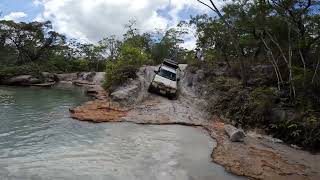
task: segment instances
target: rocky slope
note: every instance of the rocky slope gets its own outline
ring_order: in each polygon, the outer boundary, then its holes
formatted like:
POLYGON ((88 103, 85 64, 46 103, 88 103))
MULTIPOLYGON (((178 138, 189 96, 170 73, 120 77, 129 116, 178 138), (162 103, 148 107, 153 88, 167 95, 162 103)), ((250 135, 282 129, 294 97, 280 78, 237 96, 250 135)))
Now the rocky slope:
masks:
MULTIPOLYGON (((204 78, 204 74, 200 71, 193 73, 186 71, 186 65, 181 65, 182 75, 180 86, 180 95, 178 99, 173 101, 161 96, 147 93, 147 88, 151 80, 155 67, 142 67, 138 73, 138 79, 132 80, 125 85, 119 88, 108 97, 100 88, 100 94, 104 94, 97 100, 84 104, 84 105, 70 110, 73 118, 86 121, 97 122, 131 122, 139 124, 177 124, 204 128, 217 142, 217 146, 214 148, 211 156, 213 161, 224 166, 226 170, 240 176, 245 176, 254 179, 320 179, 320 167, 319 165, 320 155, 313 155, 307 152, 291 148, 270 137, 248 132, 244 141, 235 143, 230 141, 224 130, 225 125, 222 120, 217 117, 212 117, 206 110, 207 104, 206 100, 201 97, 207 97, 206 91, 202 89, 203 84, 199 83, 202 78, 204 78)), ((218 96, 212 98, 219 98, 218 96)))

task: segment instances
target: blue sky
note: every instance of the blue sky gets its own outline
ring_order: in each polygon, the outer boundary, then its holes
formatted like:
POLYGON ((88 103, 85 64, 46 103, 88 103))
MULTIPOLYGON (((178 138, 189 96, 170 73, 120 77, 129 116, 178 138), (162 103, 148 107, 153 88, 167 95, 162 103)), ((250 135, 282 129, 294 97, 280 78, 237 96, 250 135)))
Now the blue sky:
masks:
POLYGON ((27 14, 28 15, 26 18, 22 18, 19 20, 24 21, 32 21, 37 15, 41 13, 43 9, 42 6, 36 6, 33 2, 32 0, 1 0, 0 3, 0 10, 2 13, 2 17, 11 13, 12 12, 23 12, 27 14))

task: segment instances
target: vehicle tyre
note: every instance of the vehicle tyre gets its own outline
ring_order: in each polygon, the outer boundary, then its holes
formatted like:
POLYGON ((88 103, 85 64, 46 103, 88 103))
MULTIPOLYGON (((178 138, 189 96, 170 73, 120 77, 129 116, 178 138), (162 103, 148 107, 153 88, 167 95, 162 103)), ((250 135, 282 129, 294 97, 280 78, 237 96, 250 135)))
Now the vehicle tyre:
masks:
POLYGON ((173 94, 169 94, 168 97, 170 100, 176 100, 177 98, 177 93, 171 93, 173 94))
POLYGON ((154 88, 151 84, 148 88, 148 92, 151 93, 153 93, 154 92, 154 88))

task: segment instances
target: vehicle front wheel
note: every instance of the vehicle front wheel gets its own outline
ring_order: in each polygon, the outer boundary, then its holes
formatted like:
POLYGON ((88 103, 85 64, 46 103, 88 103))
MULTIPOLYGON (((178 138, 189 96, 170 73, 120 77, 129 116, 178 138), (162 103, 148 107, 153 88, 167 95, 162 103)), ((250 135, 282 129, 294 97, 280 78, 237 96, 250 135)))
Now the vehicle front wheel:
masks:
POLYGON ((151 93, 153 93, 154 92, 154 88, 151 84, 148 88, 148 92, 151 93))
POLYGON ((169 99, 172 100, 176 100, 177 98, 177 93, 170 93, 168 96, 169 99))

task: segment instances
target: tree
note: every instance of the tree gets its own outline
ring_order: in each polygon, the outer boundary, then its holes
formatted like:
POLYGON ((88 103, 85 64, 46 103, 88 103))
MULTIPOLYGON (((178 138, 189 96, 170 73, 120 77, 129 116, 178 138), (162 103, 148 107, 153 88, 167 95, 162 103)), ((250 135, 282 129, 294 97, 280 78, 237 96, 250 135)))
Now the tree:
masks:
POLYGON ((0 23, 0 27, 2 34, 2 39, 6 39, 9 46, 14 46, 18 52, 18 59, 19 63, 29 62, 33 62, 42 59, 46 56, 54 49, 65 44, 65 37, 54 31, 52 31, 52 26, 50 21, 44 22, 20 23, 16 23, 12 21, 8 21, 2 20, 0 23))
POLYGON ((111 36, 104 38, 100 41, 98 43, 100 51, 104 57, 106 57, 110 60, 114 61, 119 55, 119 49, 121 45, 121 41, 115 38, 117 37, 114 36, 111 36))
POLYGON ((179 47, 180 44, 184 42, 183 37, 183 35, 187 33, 186 32, 182 30, 172 28, 164 32, 158 31, 155 36, 156 42, 155 41, 153 46, 151 54, 156 63, 161 63, 165 57, 166 58, 171 59, 178 60, 179 53, 183 50, 179 47))
POLYGON ((278 89, 286 89, 290 90, 291 98, 296 99, 296 80, 301 75, 297 73, 297 69, 302 68, 303 75, 303 86, 305 89, 308 82, 308 71, 313 68, 316 72, 318 65, 315 50, 319 43, 319 14, 312 10, 319 8, 320 2, 313 0, 256 0, 252 1, 246 0, 235 0, 225 5, 219 10, 212 0, 207 3, 201 0, 197 1, 201 3, 209 8, 218 15, 214 18, 210 18, 206 16, 199 16, 192 18, 189 23, 197 27, 198 41, 198 45, 211 50, 222 53, 225 57, 226 63, 235 59, 239 62, 243 80, 248 74, 243 72, 250 70, 250 63, 264 63, 263 58, 273 66, 277 79, 278 89), (262 60, 257 58, 262 56, 262 60))
POLYGON ((235 27, 230 24, 224 17, 221 13, 220 11, 212 0, 209 0, 211 5, 200 0, 196 0, 200 3, 208 7, 209 8, 218 15, 220 19, 224 24, 227 28, 227 30, 228 34, 236 52, 237 58, 240 64, 241 77, 244 85, 247 83, 247 74, 245 69, 244 58, 245 58, 244 55, 245 52, 241 49, 235 27))

